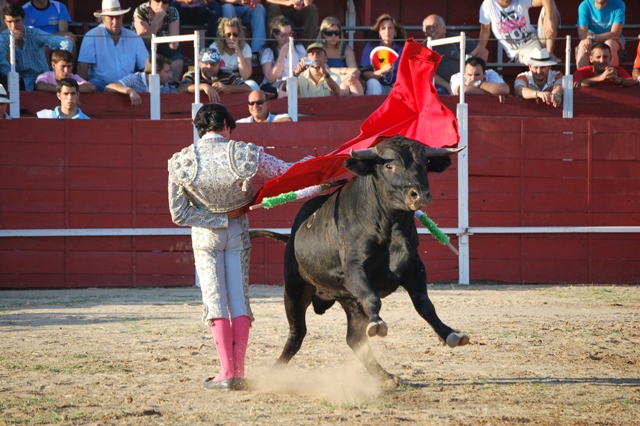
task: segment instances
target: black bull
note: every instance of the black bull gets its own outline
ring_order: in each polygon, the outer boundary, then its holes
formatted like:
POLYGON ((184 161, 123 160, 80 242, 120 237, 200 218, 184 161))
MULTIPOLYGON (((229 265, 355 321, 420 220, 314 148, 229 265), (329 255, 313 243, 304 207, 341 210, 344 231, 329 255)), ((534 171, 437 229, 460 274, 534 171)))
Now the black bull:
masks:
POLYGON ((399 136, 382 141, 373 149, 354 151, 344 165, 357 175, 350 182, 330 195, 319 196, 306 202, 296 216, 285 251, 284 298, 290 334, 278 362, 287 364, 300 348, 307 331, 305 313, 312 302, 316 313, 322 314, 337 301, 346 312, 348 324, 347 343, 371 375, 381 379, 399 381, 396 377, 386 372, 374 357, 368 343, 367 336, 387 336, 387 326, 380 316, 381 299, 397 290, 400 285, 406 289, 416 310, 431 326, 443 342, 452 347, 464 345, 469 342, 468 336, 459 334, 440 320, 427 294, 427 279, 424 265, 418 254, 419 241, 413 212, 424 207, 431 201, 427 172, 443 172, 451 163, 449 156, 459 150, 426 148, 415 141, 399 136))

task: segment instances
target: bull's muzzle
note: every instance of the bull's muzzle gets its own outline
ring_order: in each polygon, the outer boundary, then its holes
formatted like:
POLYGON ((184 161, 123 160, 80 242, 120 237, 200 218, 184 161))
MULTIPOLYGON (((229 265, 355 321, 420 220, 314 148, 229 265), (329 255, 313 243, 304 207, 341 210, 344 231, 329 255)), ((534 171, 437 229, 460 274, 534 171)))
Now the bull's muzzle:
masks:
POLYGON ((423 208, 430 204, 432 199, 430 192, 427 191, 426 194, 418 189, 414 188, 410 188, 407 193, 406 199, 406 203, 411 209, 415 211, 423 208))

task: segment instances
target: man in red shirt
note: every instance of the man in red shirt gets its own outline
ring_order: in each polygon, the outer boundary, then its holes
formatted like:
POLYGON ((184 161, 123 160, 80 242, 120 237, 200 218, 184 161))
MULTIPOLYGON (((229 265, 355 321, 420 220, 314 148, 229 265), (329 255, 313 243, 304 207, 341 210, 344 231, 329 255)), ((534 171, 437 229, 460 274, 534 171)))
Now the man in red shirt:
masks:
POLYGON ((610 65, 612 57, 610 47, 604 43, 600 43, 593 47, 589 58, 591 65, 579 68, 574 75, 574 87, 618 86, 629 87, 638 85, 637 81, 632 79, 631 77, 623 68, 610 65))

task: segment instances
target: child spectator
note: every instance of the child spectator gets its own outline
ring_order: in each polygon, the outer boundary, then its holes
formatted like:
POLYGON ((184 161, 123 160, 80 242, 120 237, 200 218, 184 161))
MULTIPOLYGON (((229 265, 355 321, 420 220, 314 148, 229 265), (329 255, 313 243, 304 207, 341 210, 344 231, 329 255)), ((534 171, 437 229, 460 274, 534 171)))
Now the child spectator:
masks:
POLYGON ((218 39, 209 47, 215 47, 221 53, 221 68, 231 71, 240 75, 246 83, 254 90, 259 88, 258 84, 254 81, 250 79, 253 71, 252 66, 252 53, 251 49, 245 40, 245 33, 240 18, 235 18, 222 18, 219 23, 218 28, 218 39))
MULTIPOLYGON (((151 35, 162 36, 172 36, 180 34, 180 21, 178 13, 174 6, 169 6, 171 0, 151 0, 137 7, 134 12, 134 22, 136 33, 143 38, 148 51, 151 53, 150 43, 151 35)), ((172 43, 164 43, 157 45, 157 53, 158 53, 171 60, 171 69, 173 76, 173 80, 178 80, 182 76, 184 65, 184 49, 182 45, 176 41, 172 43)))
POLYGON ((0 84, 7 85, 7 75, 11 69, 9 62, 9 31, 13 32, 15 36, 16 50, 16 70, 20 75, 20 84, 23 89, 29 91, 33 91, 38 75, 50 69, 43 48, 46 47, 52 50, 61 49, 71 51, 73 43, 64 37, 52 35, 38 29, 25 24, 25 12, 18 3, 9 3, 2 11, 2 17, 8 29, 0 33, 0 84))
MULTIPOLYGON (((137 106, 141 104, 141 98, 138 93, 145 93, 149 92, 149 77, 152 72, 152 58, 149 56, 146 63, 144 71, 133 73, 121 79, 117 82, 108 84, 105 88, 105 92, 114 92, 128 95, 131 101, 131 105, 137 106)), ((171 89, 168 82, 171 81, 171 60, 157 53, 155 67, 160 79, 160 93, 169 93, 171 89)))
POLYGON ((345 42, 340 21, 334 17, 327 17, 322 21, 318 37, 318 41, 323 41, 325 44, 327 59, 327 64, 331 72, 340 75, 341 81, 341 91, 346 94, 357 95, 364 95, 364 89, 360 80, 360 72, 357 65, 353 48, 345 42))
POLYGON ((57 82, 64 78, 71 78, 77 81, 79 85, 79 93, 93 93, 97 90, 94 85, 77 75, 72 73, 74 58, 73 53, 59 49, 52 52, 51 58, 53 71, 47 71, 39 75, 36 80, 36 90, 53 93, 57 93, 57 82))
MULTIPOLYGON (((371 66, 370 54, 375 47, 384 46, 393 49, 398 55, 398 63, 404 46, 401 43, 396 41, 396 37, 400 37, 402 40, 406 39, 406 34, 401 24, 397 22, 395 18, 388 14, 384 14, 378 17, 371 30, 378 33, 380 40, 379 42, 369 42, 365 45, 360 62, 360 66, 364 68, 371 66)), ((395 83, 397 75, 397 67, 393 64, 388 64, 378 70, 364 71, 363 75, 366 80, 366 94, 371 95, 388 94, 395 83)))

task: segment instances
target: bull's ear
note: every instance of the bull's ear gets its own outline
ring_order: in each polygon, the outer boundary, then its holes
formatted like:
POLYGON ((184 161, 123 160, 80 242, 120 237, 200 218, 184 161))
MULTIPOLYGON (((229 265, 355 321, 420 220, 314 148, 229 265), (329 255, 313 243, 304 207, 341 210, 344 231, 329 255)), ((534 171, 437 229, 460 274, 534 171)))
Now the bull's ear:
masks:
POLYGON ((354 173, 359 176, 365 176, 373 173, 375 166, 375 160, 370 160, 350 158, 345 160, 344 164, 346 168, 354 173))
POLYGON ((427 163, 427 167, 429 172, 440 173, 444 171, 452 164, 450 157, 446 156, 447 157, 434 157, 428 158, 427 163))

